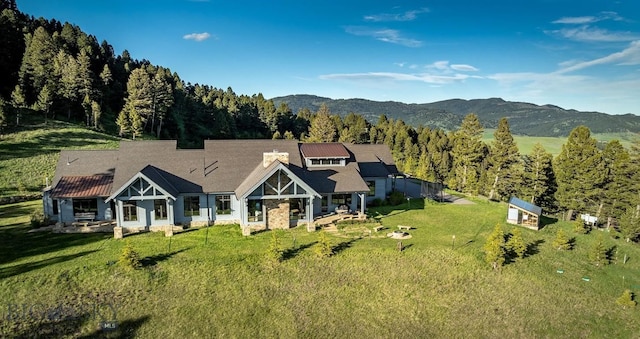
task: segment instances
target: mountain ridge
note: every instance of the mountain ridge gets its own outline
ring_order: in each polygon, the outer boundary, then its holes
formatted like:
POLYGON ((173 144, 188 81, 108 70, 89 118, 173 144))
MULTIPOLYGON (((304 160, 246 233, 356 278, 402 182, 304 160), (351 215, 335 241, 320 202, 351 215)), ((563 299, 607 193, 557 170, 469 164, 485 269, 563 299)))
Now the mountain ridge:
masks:
POLYGON ((520 135, 541 136, 567 136, 573 128, 582 125, 589 127, 593 133, 631 132, 640 133, 640 117, 632 114, 613 115, 594 111, 580 111, 573 109, 567 109, 551 104, 540 105, 524 102, 507 101, 501 98, 471 99, 463 99, 457 98, 421 104, 409 104, 393 101, 376 101, 358 98, 348 99, 335 99, 307 94, 297 94, 271 98, 275 104, 286 103, 294 113, 305 107, 315 112, 324 102, 332 113, 343 116, 351 112, 360 114, 374 124, 382 113, 389 118, 402 120, 406 123, 415 127, 421 125, 449 130, 457 129, 465 115, 475 112, 485 128, 495 128, 500 118, 508 117, 512 133, 520 135))

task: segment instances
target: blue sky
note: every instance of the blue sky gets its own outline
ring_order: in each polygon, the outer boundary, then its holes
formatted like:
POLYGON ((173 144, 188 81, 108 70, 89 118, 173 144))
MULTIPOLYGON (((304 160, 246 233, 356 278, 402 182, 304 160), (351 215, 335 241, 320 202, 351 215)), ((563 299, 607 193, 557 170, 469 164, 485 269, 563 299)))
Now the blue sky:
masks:
POLYGON ((101 41, 106 39, 119 55, 126 48, 135 59, 146 59, 177 72, 185 82, 205 84, 224 89, 230 86, 238 94, 262 94, 268 98, 292 94, 311 94, 333 98, 363 98, 372 100, 423 103, 455 98, 470 99, 495 97, 538 104, 552 104, 571 109, 597 111, 613 114, 631 113, 640 115, 640 0, 584 0, 472 1, 468 0, 400 1, 310 1, 122 0, 100 1, 74 0, 17 0, 18 8, 27 14, 71 22, 101 41))

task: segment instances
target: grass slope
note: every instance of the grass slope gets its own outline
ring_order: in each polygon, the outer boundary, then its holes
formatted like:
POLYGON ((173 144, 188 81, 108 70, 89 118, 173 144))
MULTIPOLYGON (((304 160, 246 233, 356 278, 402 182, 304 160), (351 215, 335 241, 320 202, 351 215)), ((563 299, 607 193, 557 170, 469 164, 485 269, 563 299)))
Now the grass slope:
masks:
MULTIPOLYGON (((518 147, 520 154, 525 155, 530 154, 533 147, 536 143, 540 143, 544 147, 546 151, 550 153, 554 156, 556 156, 562 151, 562 145, 566 143, 568 137, 538 137, 519 135, 513 135, 515 141, 518 147)), ((600 142, 608 142, 614 140, 620 141, 623 146, 628 149, 635 138, 640 136, 636 133, 627 132, 625 133, 604 133, 592 134, 593 138, 600 142)), ((483 134, 483 141, 490 145, 494 139, 494 129, 486 129, 483 134)))
POLYGON ((41 124, 24 127, 21 131, 7 134, 0 140, 0 196, 9 196, 40 192, 45 186, 46 178, 52 179, 61 149, 104 149, 117 147, 119 139, 111 136, 90 130, 84 127, 58 121, 49 121, 46 125, 41 124))
POLYGON ((331 258, 318 259, 312 250, 319 236, 301 228, 277 232, 284 249, 284 261, 273 266, 264 259, 272 232, 263 232, 244 238, 238 226, 219 226, 183 233, 167 239, 161 233, 147 233, 116 241, 109 235, 82 235, 27 233, 28 213, 39 206, 38 202, 0 206, 0 336, 93 336, 103 334, 96 328, 101 320, 117 320, 120 328, 110 336, 165 337, 312 337, 316 338, 341 337, 604 337, 631 338, 640 333, 639 308, 625 310, 614 302, 626 287, 640 293, 640 246, 613 239, 610 233, 596 231, 586 235, 573 234, 571 225, 546 219, 549 224, 539 232, 522 229, 523 237, 529 245, 529 256, 508 264, 499 272, 492 271, 484 261, 481 249, 487 235, 496 223, 503 222, 507 205, 480 201, 473 205, 454 205, 412 200, 410 209, 406 204, 396 209, 386 207, 371 211, 391 231, 399 224, 415 226, 403 252, 396 251, 397 241, 386 238, 342 238, 330 236, 335 253, 331 258), (596 267, 588 262, 588 250, 601 235, 615 260, 611 265, 596 267), (129 272, 115 263, 127 241, 135 248, 143 259, 144 269, 129 272), (560 227, 575 237, 576 249, 561 253, 550 247, 556 232, 560 227), (630 260, 624 265, 621 258, 626 254, 630 260))

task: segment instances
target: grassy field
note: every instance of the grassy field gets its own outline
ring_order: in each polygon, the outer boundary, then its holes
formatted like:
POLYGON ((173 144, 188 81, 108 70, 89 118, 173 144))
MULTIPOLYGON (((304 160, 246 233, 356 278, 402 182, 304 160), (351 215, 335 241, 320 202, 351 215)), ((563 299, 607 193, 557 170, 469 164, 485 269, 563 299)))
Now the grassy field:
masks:
MULTIPOLYGON (((518 135, 514 135, 514 138, 521 154, 525 155, 530 153, 533 147, 536 143, 540 143, 545 149, 548 152, 555 156, 561 152, 562 146, 567 141, 567 137, 537 137, 518 135)), ((607 142, 612 140, 616 140, 620 141, 622 145, 628 149, 635 138, 639 137, 638 134, 632 133, 610 133, 592 134, 592 137, 601 142, 607 142)), ((493 134, 496 130, 490 129, 484 130, 483 141, 489 144, 493 141, 494 137, 493 134)))
POLYGON ((60 150, 65 149, 101 149, 117 147, 119 139, 87 129, 83 127, 58 121, 49 121, 47 125, 41 124, 24 127, 21 131, 4 135, 0 142, 0 196, 9 196, 40 192, 45 186, 46 178, 52 179, 60 150))
POLYGON ((348 238, 329 235, 336 254, 328 258, 318 259, 313 252, 319 235, 300 228, 276 232, 285 251, 283 262, 272 265, 265 256, 273 233, 269 231, 243 238, 238 225, 219 226, 187 232, 168 238, 159 233, 147 233, 114 240, 111 235, 28 233, 28 214, 41 205, 37 202, 0 206, 0 337, 24 336, 89 337, 98 335, 152 338, 207 337, 360 338, 417 337, 576 337, 638 338, 640 307, 625 309, 615 303, 626 287, 640 293, 640 246, 614 239, 610 233, 595 230, 587 235, 574 234, 569 224, 545 218, 547 226, 540 231, 521 230, 528 245, 528 257, 507 264, 499 271, 493 271, 483 260, 481 249, 487 235, 496 224, 504 221, 506 205, 481 201, 473 205, 452 205, 414 200, 397 208, 383 207, 370 212, 388 228, 381 232, 390 232, 399 224, 413 226, 412 238, 403 241, 404 251, 397 251, 397 240, 381 237, 348 238), (587 253, 599 236, 610 249, 612 264, 598 268, 589 262, 587 253), (145 267, 130 272, 115 263, 127 242, 139 252, 145 267), (565 229, 575 240, 575 250, 560 252, 550 246, 559 228, 565 229), (119 328, 114 332, 101 332, 97 326, 104 320, 116 320, 119 328))

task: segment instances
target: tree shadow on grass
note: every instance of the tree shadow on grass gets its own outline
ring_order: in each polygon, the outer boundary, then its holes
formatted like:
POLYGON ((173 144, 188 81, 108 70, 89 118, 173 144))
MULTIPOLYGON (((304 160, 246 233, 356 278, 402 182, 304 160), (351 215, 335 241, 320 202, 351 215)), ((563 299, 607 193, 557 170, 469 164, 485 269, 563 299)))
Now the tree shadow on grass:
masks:
POLYGON ((361 238, 354 238, 347 241, 344 241, 332 247, 332 252, 334 255, 339 253, 351 247, 355 241, 359 240, 361 238))
POLYGON ((539 253, 539 246, 544 243, 545 243, 545 240, 541 239, 539 239, 527 244, 526 249, 524 256, 525 257, 529 257, 539 253))
POLYGON ((98 242, 112 237, 112 235, 103 233, 54 234, 47 232, 41 232, 27 233, 28 227, 17 227, 13 229, 0 228, 0 264, 4 264, 26 257, 55 252, 71 247, 87 245, 94 242, 98 242))
POLYGON ((539 221, 539 230, 540 230, 547 226, 552 225, 558 222, 558 219, 542 215, 541 214, 539 221))
POLYGON ((150 319, 150 316, 146 315, 135 319, 130 319, 122 321, 117 322, 117 328, 115 331, 99 329, 89 335, 78 337, 82 339, 97 338, 136 338, 137 332, 142 325, 150 319))
POLYGON ((190 249, 191 248, 185 248, 187 249, 182 249, 180 250, 167 253, 144 257, 140 261, 143 267, 155 266, 156 265, 160 262, 167 260, 179 253, 183 252, 190 249))
POLYGON ((283 252, 282 259, 283 261, 291 259, 295 257, 302 251, 306 249, 311 247, 317 243, 317 241, 313 241, 313 242, 298 246, 294 248, 285 249, 283 252))
POLYGON ((617 250, 617 245, 615 245, 610 248, 606 250, 605 254, 605 258, 610 262, 612 262, 615 258, 615 254, 617 250))
POLYGON ((6 278, 24 273, 44 267, 71 260, 96 252, 98 250, 93 250, 87 251, 66 255, 45 259, 39 261, 26 263, 3 268, 0 269, 0 279, 6 278))

